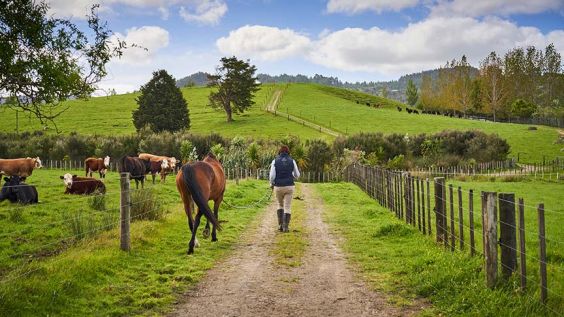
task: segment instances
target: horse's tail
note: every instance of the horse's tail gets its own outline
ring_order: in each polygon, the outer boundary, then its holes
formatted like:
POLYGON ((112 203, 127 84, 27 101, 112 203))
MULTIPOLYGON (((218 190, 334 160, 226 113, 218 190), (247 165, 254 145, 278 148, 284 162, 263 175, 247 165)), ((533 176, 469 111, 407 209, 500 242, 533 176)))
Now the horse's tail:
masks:
POLYGON ((201 190, 196 180, 194 168, 188 164, 187 164, 182 167, 182 170, 184 181, 190 192, 194 201, 200 210, 203 211, 205 217, 215 226, 217 230, 222 230, 219 222, 212 212, 206 200, 202 196, 201 190))

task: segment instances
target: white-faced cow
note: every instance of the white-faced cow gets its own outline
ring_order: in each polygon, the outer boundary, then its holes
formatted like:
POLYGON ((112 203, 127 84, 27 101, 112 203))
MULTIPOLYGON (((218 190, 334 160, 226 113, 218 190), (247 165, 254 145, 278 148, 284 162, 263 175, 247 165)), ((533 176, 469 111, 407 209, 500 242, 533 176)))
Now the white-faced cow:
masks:
POLYGON ((174 157, 160 156, 147 153, 140 153, 138 157, 142 160, 152 162, 156 162, 167 161, 168 165, 166 168, 161 167, 160 176, 161 174, 161 182, 164 182, 167 174, 173 171, 179 161, 174 157))
POLYGON ((41 168, 42 164, 39 157, 33 158, 27 157, 29 158, 5 159, 0 159, 0 174, 3 174, 7 176, 14 176, 27 177, 31 176, 34 168, 41 168))
POLYGON ((81 194, 103 193, 107 192, 105 186, 103 182, 97 179, 85 177, 78 177, 77 175, 73 175, 68 172, 59 178, 63 180, 65 187, 65 194, 76 194, 83 195, 81 194))
POLYGON ((0 202, 6 199, 13 203, 30 204, 34 204, 38 203, 38 193, 35 186, 29 185, 24 183, 26 177, 13 176, 9 177, 4 177, 5 184, 2 187, 0 191, 0 202))
POLYGON ((100 176, 100 178, 105 178, 106 173, 110 166, 110 158, 111 157, 107 156, 104 158, 99 158, 91 157, 86 159, 84 163, 85 163, 85 167, 86 177, 92 177, 92 172, 94 172, 98 171, 100 176))

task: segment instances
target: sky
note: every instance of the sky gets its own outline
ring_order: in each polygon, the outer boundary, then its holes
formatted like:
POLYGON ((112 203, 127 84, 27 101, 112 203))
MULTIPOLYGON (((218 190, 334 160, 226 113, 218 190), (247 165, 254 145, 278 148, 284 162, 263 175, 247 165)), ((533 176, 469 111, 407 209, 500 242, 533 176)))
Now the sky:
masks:
POLYGON ((178 79, 198 71, 213 72, 222 56, 235 56, 256 65, 259 73, 278 74, 296 74, 334 76, 347 81, 382 81, 398 79, 402 75, 440 67, 448 61, 466 55, 470 63, 476 67, 492 50, 501 55, 515 47, 533 45, 542 50, 552 42, 560 54, 564 54, 564 0, 300 0, 48 0, 53 16, 68 18, 85 29, 85 15, 92 4, 100 4, 99 14, 116 36, 129 43, 134 43, 147 49, 131 48, 119 59, 112 60, 108 65, 108 76, 98 85, 105 90, 114 89, 120 93, 135 91, 150 79, 154 71, 164 69, 178 79))

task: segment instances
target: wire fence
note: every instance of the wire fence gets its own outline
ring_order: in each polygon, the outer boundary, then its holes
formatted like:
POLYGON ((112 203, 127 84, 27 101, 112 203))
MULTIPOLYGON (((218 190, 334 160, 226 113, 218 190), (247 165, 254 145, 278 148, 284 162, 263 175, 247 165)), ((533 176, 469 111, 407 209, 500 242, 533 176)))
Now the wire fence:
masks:
POLYGON ((546 231, 545 214, 550 228, 556 228, 553 222, 563 219, 563 211, 546 209, 542 203, 537 205, 526 204, 522 198, 516 201, 514 193, 503 193, 477 192, 447 183, 443 177, 438 177, 432 180, 414 176, 407 172, 396 171, 356 164, 350 166, 345 170, 344 179, 357 185, 370 196, 394 213, 397 218, 416 228, 424 235, 435 236, 437 242, 452 252, 466 252, 473 256, 483 257, 488 286, 495 286, 509 280, 511 276, 516 275, 520 278, 519 293, 529 296, 537 291, 540 295, 540 301, 550 310, 554 310, 549 304, 553 302, 562 303, 564 268, 558 259, 562 258, 562 238, 546 231), (525 210, 534 210, 537 217, 532 217, 532 211, 525 210), (547 253, 551 256, 547 260, 547 253))

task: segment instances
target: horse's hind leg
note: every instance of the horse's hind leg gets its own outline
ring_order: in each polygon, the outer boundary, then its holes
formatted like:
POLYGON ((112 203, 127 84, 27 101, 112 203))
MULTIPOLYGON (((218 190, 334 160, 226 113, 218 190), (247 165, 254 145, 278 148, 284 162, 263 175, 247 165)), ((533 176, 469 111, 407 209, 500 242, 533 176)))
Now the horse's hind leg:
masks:
MULTIPOLYGON (((218 222, 219 222, 219 217, 218 215, 219 211, 219 207, 222 201, 222 198, 221 198, 217 200, 214 200, 214 215, 218 222)), ((213 224, 212 233, 212 237, 211 241, 213 242, 217 241, 216 228, 215 224, 214 226, 213 224)))
POLYGON ((199 209, 195 219, 194 224, 192 235, 191 239, 189 243, 188 254, 193 254, 194 250, 194 246, 195 246, 197 242, 196 235, 197 229, 200 223, 201 218, 203 213, 202 213, 199 209))

